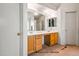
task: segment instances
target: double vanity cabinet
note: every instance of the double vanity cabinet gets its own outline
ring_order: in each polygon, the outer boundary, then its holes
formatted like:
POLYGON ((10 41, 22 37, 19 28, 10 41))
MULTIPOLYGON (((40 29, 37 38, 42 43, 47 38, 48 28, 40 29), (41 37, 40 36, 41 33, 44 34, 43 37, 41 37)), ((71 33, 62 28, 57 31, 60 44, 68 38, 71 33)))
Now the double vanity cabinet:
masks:
MULTIPOLYGON (((43 38, 42 34, 38 34, 34 35, 29 35, 28 38, 28 55, 32 53, 36 52, 42 49, 42 38, 43 40, 42 36, 43 38)), ((58 32, 54 32, 56 33, 45 33, 44 36, 44 45, 52 46, 58 43, 58 32)))

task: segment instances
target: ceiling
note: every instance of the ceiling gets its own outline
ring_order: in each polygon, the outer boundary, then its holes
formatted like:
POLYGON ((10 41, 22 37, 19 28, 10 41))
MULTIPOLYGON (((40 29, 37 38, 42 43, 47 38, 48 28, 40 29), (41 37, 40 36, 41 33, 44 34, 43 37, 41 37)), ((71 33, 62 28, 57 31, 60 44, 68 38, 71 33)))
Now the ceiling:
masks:
POLYGON ((33 12, 34 14, 36 12, 41 14, 44 15, 52 17, 55 17, 56 15, 56 11, 60 6, 62 4, 58 3, 28 3, 27 7, 28 9, 29 10, 33 12), (34 13, 34 11, 35 11, 35 12, 34 13))
POLYGON ((55 10, 57 10, 60 6, 62 4, 58 3, 39 3, 39 4, 52 9, 55 10))

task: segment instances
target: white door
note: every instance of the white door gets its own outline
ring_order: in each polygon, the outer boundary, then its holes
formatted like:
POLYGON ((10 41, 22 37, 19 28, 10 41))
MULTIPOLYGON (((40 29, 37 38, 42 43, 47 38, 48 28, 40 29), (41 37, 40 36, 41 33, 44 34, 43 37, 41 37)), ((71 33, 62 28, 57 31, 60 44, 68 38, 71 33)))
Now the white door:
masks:
POLYGON ((66 15, 66 19, 65 17, 66 23, 66 44, 75 45, 76 43, 76 12, 67 12, 66 15))
POLYGON ((20 26, 19 13, 19 4, 13 3, 14 4, 10 3, 11 4, 7 3, 4 3, 0 4, 0 57, 1 55, 4 56, 18 56, 19 55, 20 41, 19 43, 20 39, 20 36, 17 35, 18 32, 20 32, 20 26))

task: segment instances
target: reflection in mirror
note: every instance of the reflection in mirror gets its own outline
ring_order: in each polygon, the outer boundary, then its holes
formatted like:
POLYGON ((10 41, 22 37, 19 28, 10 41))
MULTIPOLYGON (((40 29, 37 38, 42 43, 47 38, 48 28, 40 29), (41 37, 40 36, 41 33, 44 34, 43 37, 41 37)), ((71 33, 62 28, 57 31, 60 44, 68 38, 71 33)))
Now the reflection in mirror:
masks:
POLYGON ((32 12, 28 12, 28 23, 29 29, 27 30, 31 31, 34 31, 34 17, 32 12))
POLYGON ((33 11, 28 11, 28 19, 29 27, 29 31, 43 31, 45 27, 45 16, 37 12, 33 11))
POLYGON ((44 30, 45 25, 44 20, 45 22, 45 16, 41 14, 36 14, 38 15, 34 15, 35 25, 35 30, 38 31, 44 30))

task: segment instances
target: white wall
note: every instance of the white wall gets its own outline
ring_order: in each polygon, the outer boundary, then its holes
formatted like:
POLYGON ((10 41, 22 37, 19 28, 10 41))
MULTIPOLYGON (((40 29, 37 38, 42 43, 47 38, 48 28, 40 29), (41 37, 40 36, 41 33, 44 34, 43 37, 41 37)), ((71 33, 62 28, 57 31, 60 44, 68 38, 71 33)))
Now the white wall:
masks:
POLYGON ((45 30, 47 31, 48 30, 52 30, 50 31, 54 30, 58 31, 57 28, 58 27, 51 27, 53 28, 48 27, 48 19, 53 17, 57 17, 57 13, 56 15, 57 11, 54 10, 44 6, 40 4, 34 3, 28 3, 28 4, 27 8, 31 9, 35 11, 44 15, 45 17, 45 30))
MULTIPOLYGON (((59 35, 59 37, 60 35, 59 40, 60 38, 59 43, 63 45, 67 42, 65 42, 66 38, 65 31, 65 12, 76 11, 77 13, 77 26, 78 29, 79 28, 78 25, 79 25, 78 22, 79 24, 78 18, 79 20, 79 4, 75 4, 71 3, 69 4, 67 3, 63 4, 65 3, 61 4, 60 8, 58 9, 57 13, 58 17, 57 15, 58 19, 58 23, 59 35)), ((77 29, 77 35, 76 34, 77 38, 76 45, 79 45, 79 44, 78 41, 79 43, 78 37, 79 39, 78 34, 79 36, 78 32, 79 30, 77 29)))

